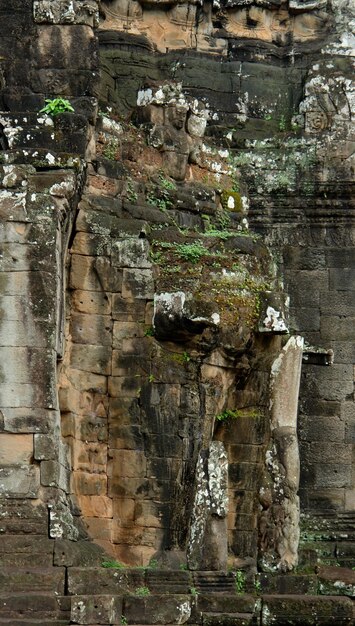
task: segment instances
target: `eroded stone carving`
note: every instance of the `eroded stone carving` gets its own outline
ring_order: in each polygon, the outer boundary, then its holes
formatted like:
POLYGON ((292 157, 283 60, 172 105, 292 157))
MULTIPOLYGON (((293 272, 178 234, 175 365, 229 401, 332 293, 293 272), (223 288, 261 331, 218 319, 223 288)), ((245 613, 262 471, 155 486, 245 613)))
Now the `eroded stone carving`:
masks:
POLYGON ((293 568, 298 562, 299 524, 299 499, 297 494, 299 486, 300 468, 299 452, 297 437, 297 421, 298 401, 303 345, 303 339, 299 337, 291 337, 272 366, 270 407, 271 413, 271 445, 266 454, 266 463, 270 473, 271 485, 267 487, 263 486, 260 491, 260 500, 263 511, 260 519, 261 541, 261 566, 267 570, 277 570, 286 571, 293 568))

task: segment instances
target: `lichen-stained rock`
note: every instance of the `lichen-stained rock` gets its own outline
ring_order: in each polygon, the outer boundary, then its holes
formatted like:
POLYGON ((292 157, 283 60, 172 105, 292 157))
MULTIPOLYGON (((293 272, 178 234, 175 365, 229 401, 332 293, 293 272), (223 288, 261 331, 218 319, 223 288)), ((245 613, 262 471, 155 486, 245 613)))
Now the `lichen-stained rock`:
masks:
POLYGON ((299 337, 291 337, 285 345, 279 356, 273 363, 271 373, 271 395, 270 399, 271 419, 271 445, 266 454, 266 462, 270 474, 271 482, 268 486, 264 485, 260 491, 260 500, 263 511, 260 518, 261 550, 260 565, 269 571, 278 570, 285 571, 294 567, 298 561, 299 525, 299 499, 297 494, 299 486, 300 472, 300 464, 297 434, 297 411, 303 344, 303 339, 299 337))
POLYGON ((71 610, 71 621, 75 624, 91 624, 95 622, 97 624, 120 624, 122 612, 122 599, 120 596, 100 595, 95 595, 91 596, 85 595, 79 595, 73 600, 71 610))
POLYGON ((188 595, 160 596, 158 595, 145 598, 141 598, 132 596, 125 598, 125 614, 127 617, 127 621, 136 621, 140 619, 155 624, 184 624, 189 620, 191 613, 191 600, 188 595))
POLYGON ((0 467, 0 493, 1 497, 10 498, 34 499, 38 497, 39 489, 40 485, 39 480, 39 468, 32 465, 25 464, 23 465, 6 465, 0 467))
POLYGON ((214 326, 218 326, 220 319, 219 313, 208 303, 200 303, 200 312, 193 301, 191 295, 179 291, 174 293, 162 293, 154 297, 154 314, 153 323, 157 337, 164 339, 174 336, 175 340, 181 340, 188 339, 189 335, 201 332, 205 327, 214 326))
POLYGON ((287 306, 289 302, 289 297, 284 294, 279 295, 275 293, 267 293, 261 294, 260 317, 258 328, 259 332, 288 333, 287 318, 288 311, 287 310, 287 306))
POLYGON ((94 27, 98 25, 99 17, 99 2, 96 0, 75 0, 71 3, 61 0, 36 0, 33 4, 33 12, 35 23, 56 24, 86 24, 94 27))

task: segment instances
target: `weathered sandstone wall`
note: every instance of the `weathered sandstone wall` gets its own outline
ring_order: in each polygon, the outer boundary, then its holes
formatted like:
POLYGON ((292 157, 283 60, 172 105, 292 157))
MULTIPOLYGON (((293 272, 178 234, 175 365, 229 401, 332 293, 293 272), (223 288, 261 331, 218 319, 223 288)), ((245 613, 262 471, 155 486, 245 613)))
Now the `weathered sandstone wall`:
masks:
POLYGON ((354 512, 354 353, 353 349, 354 227, 352 200, 352 8, 339 2, 228 2, 224 3, 68 2, 43 1, 0 4, 3 34, 0 44, 2 183, 0 195, 1 274, 0 489, 3 533, 47 535, 61 539, 91 539, 116 558, 130 564, 145 565, 152 559, 168 567, 198 570, 250 565, 268 570, 290 570, 298 564, 301 511, 307 560, 323 549, 327 557, 348 564, 353 550, 348 532, 354 512), (53 118, 40 113, 44 98, 68 97, 76 112, 53 118))

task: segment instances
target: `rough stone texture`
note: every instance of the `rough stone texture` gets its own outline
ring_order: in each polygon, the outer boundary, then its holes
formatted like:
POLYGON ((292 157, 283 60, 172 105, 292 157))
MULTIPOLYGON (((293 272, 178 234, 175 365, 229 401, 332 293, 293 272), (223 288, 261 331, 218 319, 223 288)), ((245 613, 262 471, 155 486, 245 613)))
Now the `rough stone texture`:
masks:
MULTIPOLYGON (((352 85, 353 8, 339 1, 279 2, 240 0, 198 4, 193 2, 17 0, 0 4, 0 218, 0 405, 0 492, 1 532, 6 536, 36 535, 54 544, 38 543, 60 573, 46 581, 48 593, 65 593, 63 565, 97 564, 103 548, 111 557, 135 565, 186 566, 195 569, 244 568, 250 576, 257 568, 286 570, 297 564, 300 489, 302 563, 315 564, 321 558, 353 565, 354 457, 354 275, 352 85), (67 97, 76 111, 52 117, 40 112, 46 97, 67 97), (305 337, 298 429, 296 423, 301 347, 295 336, 305 337), (70 541, 90 538, 97 544, 87 551, 80 540, 72 551, 70 541)), ((185 585, 180 600, 137 596, 103 595, 101 591, 119 570, 90 590, 68 583, 78 594, 60 617, 80 623, 122 623, 122 619, 155 623, 250 623, 254 610, 262 624, 290 619, 311 624, 316 609, 319 623, 352 623, 351 599, 265 598, 258 607, 202 602, 185 585)), ((24 579, 31 589, 43 583, 45 572, 3 576, 15 591, 24 579)), ((210 577, 190 579, 200 589, 227 589, 230 583, 212 572, 210 577)), ((16 557, 19 568, 40 562, 33 545, 23 552, 20 538, 16 557)), ((320 578, 326 592, 335 593, 330 572, 320 578)), ((139 572, 134 590, 155 579, 139 572)))

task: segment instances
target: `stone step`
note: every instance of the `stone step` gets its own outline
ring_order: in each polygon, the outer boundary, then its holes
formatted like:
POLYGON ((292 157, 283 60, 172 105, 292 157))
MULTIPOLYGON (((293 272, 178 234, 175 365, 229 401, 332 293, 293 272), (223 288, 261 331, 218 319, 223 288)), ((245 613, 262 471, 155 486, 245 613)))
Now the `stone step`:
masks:
POLYGON ((38 568, 26 567, 21 569, 10 567, 4 567, 0 569, 0 587, 1 593, 9 592, 13 593, 34 592, 36 591, 57 593, 59 595, 64 595, 65 579, 65 567, 38 568))
POLYGON ((317 573, 318 593, 325 595, 343 595, 355 598, 355 571, 349 568, 322 566, 317 573))
POLYGON ((68 591, 69 595, 103 594, 117 594, 124 593, 130 590, 133 591, 137 588, 146 586, 145 570, 131 569, 126 569, 87 567, 70 567, 68 570, 68 591))
POLYGON ((334 512, 332 515, 328 513, 327 515, 321 514, 312 514, 311 518, 304 514, 301 519, 301 541, 312 541, 321 539, 325 541, 331 540, 344 541, 348 540, 353 541, 355 538, 355 514, 352 510, 348 512, 334 512))
POLYGON ((194 572, 194 586, 200 593, 215 592, 223 593, 232 592, 235 590, 235 576, 233 572, 226 573, 222 572, 194 572))
POLYGON ((87 121, 84 116, 73 114, 67 114, 54 117, 54 118, 40 114, 14 113, 6 112, 0 114, 0 123, 3 129, 4 135, 9 149, 28 148, 41 148, 74 154, 78 154, 84 156, 87 142, 87 121))
POLYGON ((229 614, 227 613, 202 613, 202 622, 203 626, 248 626, 253 624, 254 614, 236 613, 229 614))
POLYGON ((35 567, 40 568, 43 564, 44 560, 48 560, 48 564, 53 561, 53 555, 46 555, 39 553, 28 554, 24 553, 17 553, 15 552, 11 554, 10 553, 0 554, 0 567, 7 567, 20 569, 24 568, 35 567))
POLYGON ((33 619, 25 617, 20 619, 13 619, 12 617, 6 618, 8 617, 0 617, 0 624, 8 624, 8 626, 41 626, 43 623, 43 626, 67 626, 71 623, 69 619, 61 620, 56 620, 58 619, 53 620, 48 618, 42 619, 35 618, 33 619))
POLYGON ((19 147, 0 152, 0 164, 3 165, 17 164, 24 165, 31 164, 38 170, 47 170, 61 168, 78 168, 81 163, 81 156, 67 151, 60 151, 57 144, 54 148, 50 149, 50 154, 48 147, 43 148, 31 148, 33 147, 23 148, 19 147))
POLYGON ((353 625, 353 602, 350 598, 333 596, 281 595, 262 595, 262 613, 261 626, 267 626, 272 623, 276 625, 291 624, 294 626, 310 626, 316 624, 319 626, 340 626, 353 625))
POLYGON ((228 614, 235 613, 254 613, 257 601, 256 597, 246 593, 240 594, 231 594, 210 593, 206 594, 197 594, 196 606, 197 610, 203 613, 224 613, 228 614))
POLYGON ((288 573, 283 575, 262 573, 258 575, 257 579, 258 583, 254 585, 254 589, 258 588, 258 591, 262 594, 274 594, 317 594, 318 582, 316 574, 294 574, 288 573))
POLYGON ((135 594, 123 596, 108 594, 104 595, 80 595, 71 597, 71 621, 76 624, 90 625, 95 624, 122 624, 122 620, 129 625, 146 624, 175 624, 184 623, 194 612, 194 600, 191 596, 174 594, 168 595, 148 595, 143 597, 135 594))
POLYGON ((53 539, 40 535, 0 535, 0 567, 7 567, 19 568, 28 567, 42 567, 45 560, 48 564, 53 564, 53 557, 55 542, 53 539))
POLYGON ((246 621, 235 622, 249 624, 252 616, 260 604, 260 600, 248 595, 224 596, 220 594, 210 594, 205 596, 180 594, 161 595, 157 594, 147 595, 143 597, 139 596, 138 593, 123 596, 110 594, 94 595, 80 595, 71 597, 71 619, 74 623, 83 624, 105 623, 120 624, 123 618, 128 624, 169 624, 184 623, 188 618, 190 622, 202 624, 204 615, 214 616, 215 623, 219 624, 219 616, 228 616, 226 623, 231 624, 230 618, 231 614, 246 621))
MULTIPOLYGON (((23 536, 33 536, 48 538, 48 508, 44 505, 35 505, 30 501, 26 502, 23 500, 0 499, 0 536, 3 537, 12 535, 23 536)), ((0 153, 0 161, 4 153, 0 153)), ((10 159, 9 163, 13 162, 10 159)))
POLYGON ((65 596, 57 596, 46 593, 0 593, 0 616, 4 619, 18 620, 23 618, 28 619, 44 620, 53 619, 65 619, 69 620, 70 616, 70 598, 65 596))
POLYGON ((190 589, 194 587, 192 573, 187 571, 179 571, 147 570, 146 575, 146 586, 150 589, 151 593, 169 593, 188 594, 190 593, 190 589))

